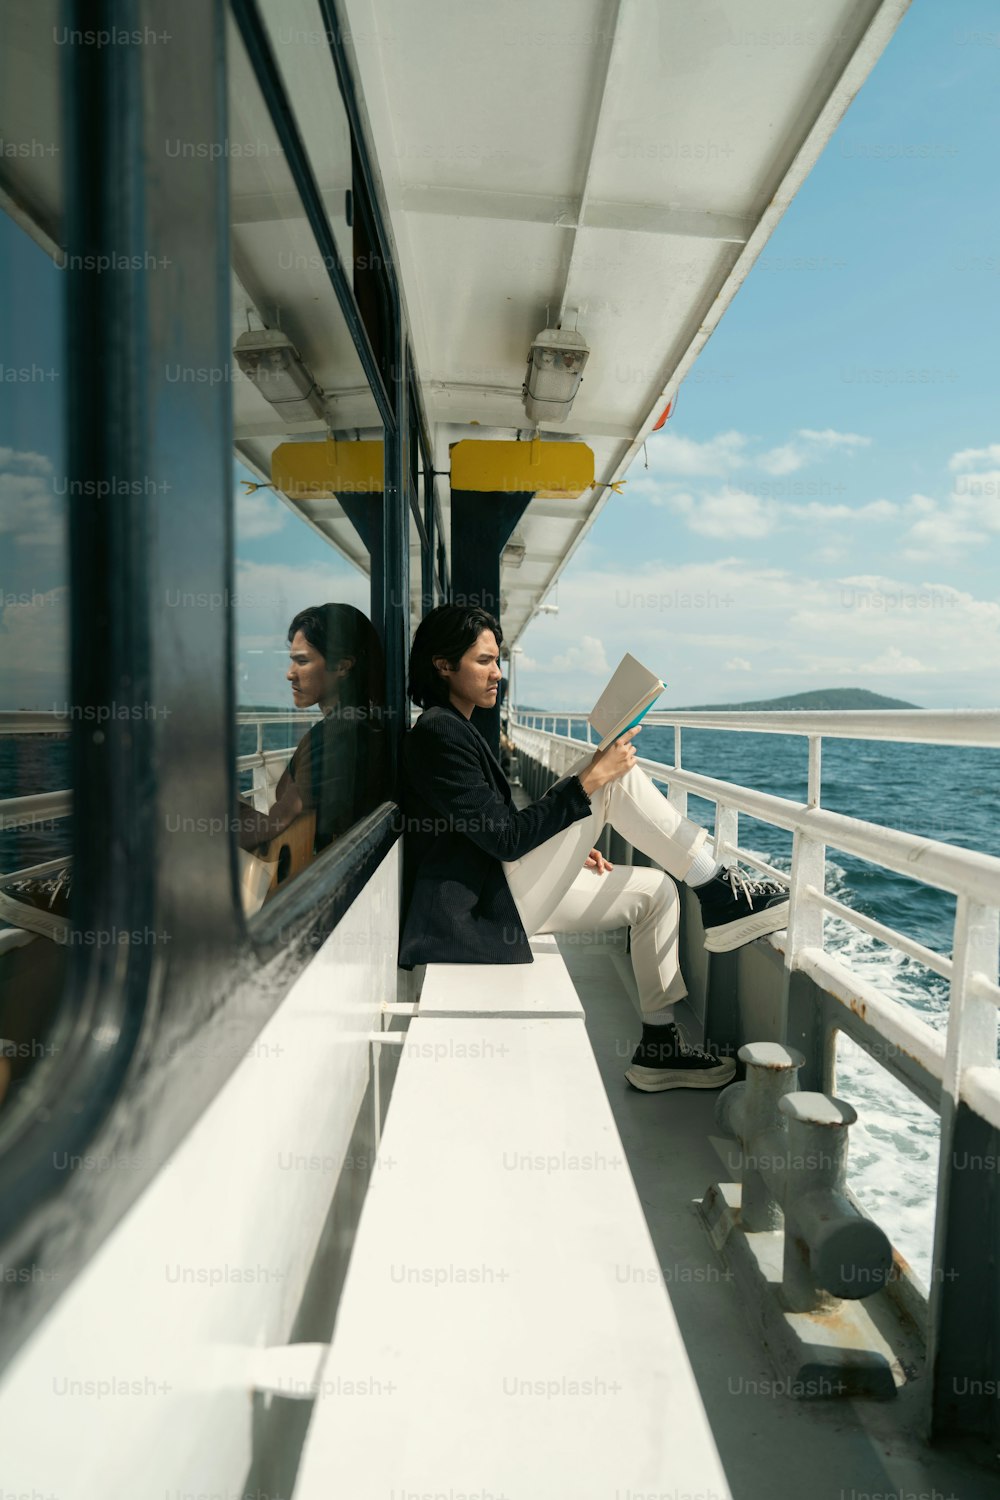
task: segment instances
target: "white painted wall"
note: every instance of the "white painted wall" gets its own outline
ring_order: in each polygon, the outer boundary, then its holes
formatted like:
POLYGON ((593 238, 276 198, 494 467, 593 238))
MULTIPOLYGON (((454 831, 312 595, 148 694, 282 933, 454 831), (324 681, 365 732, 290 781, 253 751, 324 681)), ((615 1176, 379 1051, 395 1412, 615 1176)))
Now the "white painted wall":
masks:
POLYGON ((289 1334, 369 1079, 369 1030, 378 1029, 378 1005, 396 999, 399 874, 399 846, 395 846, 193 1130, 11 1364, 0 1386, 0 1431, 4 1432, 0 1493, 50 1500, 84 1500, 240 1493, 250 1459, 250 1367, 254 1348, 283 1343, 289 1334))

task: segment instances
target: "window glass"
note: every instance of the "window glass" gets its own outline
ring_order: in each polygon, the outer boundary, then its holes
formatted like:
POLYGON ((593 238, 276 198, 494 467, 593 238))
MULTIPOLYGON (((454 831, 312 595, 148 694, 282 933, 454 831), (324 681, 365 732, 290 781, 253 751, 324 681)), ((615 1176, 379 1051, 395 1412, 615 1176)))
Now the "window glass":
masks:
POLYGON ((229 50, 233 343, 232 381, 236 459, 234 612, 236 637, 239 802, 235 819, 245 911, 252 915, 387 796, 388 739, 382 642, 371 620, 371 573, 382 569, 383 432, 378 410, 266 106, 237 31, 230 27, 229 50))
POLYGON ((420 498, 421 514, 429 528, 430 558, 430 593, 425 603, 427 609, 435 607, 444 600, 444 591, 440 582, 441 566, 442 540, 439 509, 434 495, 433 466, 426 450, 421 444, 419 464, 418 489, 420 498), (428 519, 428 508, 431 513, 428 519))
POLYGON ((341 96, 324 21, 317 0, 285 0, 280 8, 262 6, 261 15, 289 99, 309 100, 307 109, 296 112, 296 120, 326 211, 342 265, 350 279, 353 254, 352 167, 352 142, 347 112, 341 96))
POLYGON ((421 533, 414 514, 413 501, 414 493, 411 489, 408 510, 410 600, 411 624, 411 635, 423 612, 422 605, 421 584, 423 560, 423 550, 421 533))
POLYGON ((350 284, 390 401, 395 384, 393 318, 387 266, 379 248, 374 215, 352 143, 349 121, 339 87, 328 34, 317 0, 286 0, 279 9, 263 7, 262 18, 289 98, 309 100, 309 109, 296 112, 296 122, 320 190, 341 263, 350 284))
POLYGON ((0 801, 4 803, 0 853, 0 1133, 12 1118, 27 1081, 49 1052, 72 933, 69 922, 70 850, 68 726, 72 721, 68 668, 68 504, 88 501, 69 496, 65 471, 64 284, 60 201, 61 135, 58 89, 57 6, 40 3, 10 6, 0 69, 0 398, 0 801))

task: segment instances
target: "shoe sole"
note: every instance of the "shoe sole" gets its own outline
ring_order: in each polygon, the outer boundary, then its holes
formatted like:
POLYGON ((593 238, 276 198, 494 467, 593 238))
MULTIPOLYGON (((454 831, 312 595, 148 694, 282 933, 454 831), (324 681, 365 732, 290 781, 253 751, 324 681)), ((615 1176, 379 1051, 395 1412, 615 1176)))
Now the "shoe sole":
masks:
POLYGON ((20 902, 0 892, 0 918, 10 923, 12 927, 32 932, 58 942, 66 939, 70 932, 70 923, 68 919, 55 913, 47 912, 20 902))
POLYGON ((625 1079, 635 1089, 645 1092, 659 1092, 681 1088, 710 1089, 719 1088, 730 1082, 736 1073, 735 1061, 727 1060, 711 1070, 664 1070, 646 1068, 635 1064, 625 1071, 625 1079))
POLYGON ((742 946, 755 939, 787 927, 790 902, 786 901, 740 920, 705 930, 704 947, 707 952, 726 952, 742 946))

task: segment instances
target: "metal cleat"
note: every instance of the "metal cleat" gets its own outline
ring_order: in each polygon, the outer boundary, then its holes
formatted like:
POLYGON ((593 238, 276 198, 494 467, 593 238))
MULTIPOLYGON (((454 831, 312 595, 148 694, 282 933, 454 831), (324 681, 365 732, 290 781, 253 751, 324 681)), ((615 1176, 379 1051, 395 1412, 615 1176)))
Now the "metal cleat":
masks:
POLYGON ((832 1310, 842 1298, 856 1300, 869 1296, 886 1284, 892 1267, 892 1247, 885 1233, 844 1196, 849 1128, 858 1118, 852 1105, 820 1093, 798 1092, 780 1099, 778 1107, 787 1122, 787 1157, 783 1168, 785 1229, 783 1292, 788 1307, 797 1311, 832 1310))
MULTIPOLYGON (((800 1052, 772 1042, 743 1045, 738 1054, 747 1068, 746 1081, 726 1088, 716 1103, 716 1121, 723 1131, 738 1138, 741 1148, 740 1182, 713 1183, 699 1210, 714 1244, 734 1271, 745 1308, 756 1321, 778 1370, 787 1377, 789 1394, 801 1397, 860 1395, 888 1398, 905 1379, 900 1359, 860 1300, 880 1292, 890 1278, 893 1261, 889 1238, 850 1200, 845 1181, 849 1127, 858 1117, 850 1104, 822 1094, 796 1091, 798 1074, 805 1060, 800 1052)), ((886 1327, 896 1321, 884 1306, 878 1322, 886 1327)), ((899 1328, 900 1347, 909 1336, 899 1328)))
POLYGON ((802 1052, 774 1043, 764 1042, 743 1045, 737 1055, 747 1068, 746 1081, 729 1085, 719 1096, 715 1112, 716 1122, 725 1133, 738 1137, 743 1151, 741 1214, 742 1226, 747 1230, 775 1230, 781 1228, 783 1219, 779 1193, 771 1191, 759 1166, 783 1151, 785 1121, 779 1110, 782 1099, 797 1088, 798 1072, 805 1062, 802 1052))

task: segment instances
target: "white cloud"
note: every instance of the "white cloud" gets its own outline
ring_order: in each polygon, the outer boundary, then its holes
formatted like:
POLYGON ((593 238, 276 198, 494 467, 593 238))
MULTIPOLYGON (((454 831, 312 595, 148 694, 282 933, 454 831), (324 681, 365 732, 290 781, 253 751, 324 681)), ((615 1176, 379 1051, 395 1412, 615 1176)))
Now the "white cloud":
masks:
POLYGON ((949 468, 953 471, 957 471, 975 468, 984 463, 995 464, 1000 464, 1000 444, 991 444, 983 448, 961 450, 952 455, 949 461, 949 468))
MULTIPOLYGON (((601 684, 581 685, 578 663, 597 637, 610 664, 628 650, 668 682, 663 706, 762 698, 818 687, 864 686, 890 695, 943 707, 995 705, 1000 677, 1000 604, 939 581, 913 582, 880 570, 852 571, 832 580, 731 556, 707 562, 629 568, 567 570, 560 582, 560 616, 533 623, 526 635, 532 664, 522 658, 518 668, 518 698, 540 706, 589 709, 601 684)), ((586 665, 596 668, 596 652, 586 665)))
POLYGON ((52 463, 44 456, 28 451, 18 451, 5 447, 0 449, 0 533, 6 536, 8 544, 52 548, 65 548, 65 500, 55 495, 52 482, 52 463))
POLYGON ((841 448, 851 450, 870 446, 872 442, 872 437, 846 432, 839 432, 830 428, 821 430, 800 429, 798 435, 803 438, 820 446, 830 449, 841 448))
POLYGON ((248 494, 241 490, 237 492, 235 507, 237 546, 242 542, 274 534, 283 528, 290 514, 286 506, 270 491, 262 489, 248 494))
POLYGON ((682 515, 690 514, 695 506, 695 497, 688 492, 669 491, 667 492, 659 492, 649 497, 650 501, 654 506, 671 509, 682 515))
POLYGON ((793 443, 787 443, 771 449, 758 457, 757 462, 758 466, 769 474, 778 476, 797 471, 808 461, 806 455, 793 443))
POLYGON ((842 433, 832 429, 817 430, 811 429, 799 429, 795 437, 804 440, 804 444, 793 440, 777 446, 760 455, 756 461, 760 468, 771 475, 781 475, 793 472, 818 461, 829 452, 843 451, 851 455, 860 448, 871 446, 872 438, 853 433, 842 433))
POLYGON ((899 509, 894 503, 884 499, 880 499, 858 506, 851 506, 844 504, 827 504, 817 501, 811 501, 804 504, 789 504, 782 507, 782 517, 824 524, 840 522, 884 522, 896 519, 899 509))
POLYGON ((985 533, 965 523, 960 514, 954 511, 939 510, 931 514, 927 514, 912 526, 906 536, 903 556, 909 560, 920 561, 938 558, 943 555, 952 558, 969 549, 984 544, 988 539, 985 533))
POLYGON ((0 704, 5 708, 25 708, 50 711, 64 706, 68 695, 68 640, 67 617, 69 590, 65 584, 42 593, 26 591, 5 602, 0 623, 0 704))
POLYGON ((877 658, 856 668, 859 673, 867 675, 879 674, 904 675, 922 674, 931 670, 915 657, 906 656, 898 647, 890 646, 877 658))
POLYGON ((809 556, 813 562, 824 563, 831 566, 844 562, 848 555, 848 547, 842 543, 832 544, 817 548, 809 556))
POLYGON ((563 673, 579 674, 602 677, 610 675, 612 669, 608 662, 603 642, 597 637, 584 635, 580 644, 571 646, 567 651, 552 659, 551 666, 545 670, 563 673))
POLYGON ((43 474, 51 474, 53 467, 50 459, 44 455, 26 450, 16 450, 10 447, 0 446, 0 467, 5 468, 17 466, 24 468, 28 473, 43 474))
POLYGON ((911 496, 908 509, 918 517, 904 538, 903 557, 912 560, 922 560, 942 556, 953 559, 989 544, 991 533, 1000 533, 1000 444, 992 444, 981 448, 960 450, 950 457, 948 467, 955 476, 949 493, 943 501, 917 494, 911 496))
POLYGON ((714 494, 708 494, 695 501, 687 514, 689 528, 702 535, 724 539, 732 537, 759 539, 769 534, 775 525, 776 509, 775 504, 742 490, 729 488, 714 494))
POLYGON ((900 507, 885 497, 855 505, 801 499, 847 488, 822 477, 801 480, 786 478, 805 468, 825 463, 841 453, 849 456, 870 445, 873 439, 857 433, 801 428, 788 440, 756 453, 753 437, 731 429, 702 443, 673 434, 665 434, 650 446, 650 466, 629 477, 627 497, 675 512, 691 530, 703 536, 760 539, 791 525, 884 522, 897 518, 900 507), (725 487, 697 485, 697 480, 727 477, 725 487), (735 475, 756 473, 771 476, 765 483, 735 475), (682 478, 696 483, 681 489, 676 482, 682 478))
POLYGON ((720 434, 704 443, 669 432, 657 435, 655 443, 649 446, 655 472, 662 475, 721 476, 743 465, 745 451, 749 438, 738 431, 731 430, 720 434))
POLYGON ((1000 530, 1000 470, 994 469, 959 476, 955 482, 948 498, 949 505, 957 512, 968 518, 975 517, 980 523, 994 530, 1000 530))

